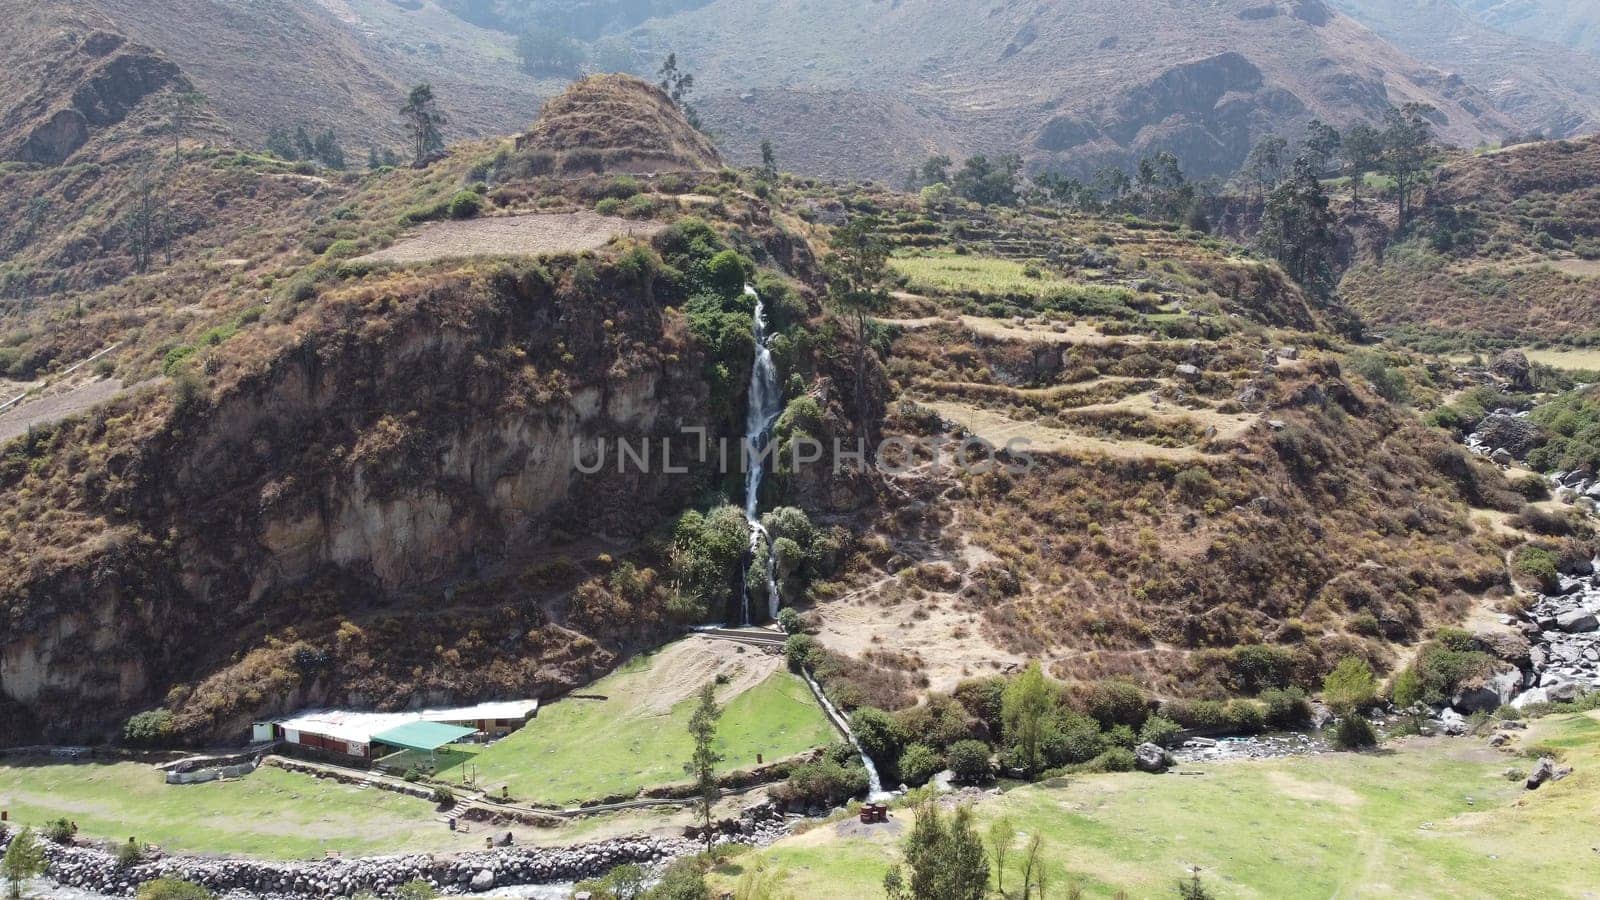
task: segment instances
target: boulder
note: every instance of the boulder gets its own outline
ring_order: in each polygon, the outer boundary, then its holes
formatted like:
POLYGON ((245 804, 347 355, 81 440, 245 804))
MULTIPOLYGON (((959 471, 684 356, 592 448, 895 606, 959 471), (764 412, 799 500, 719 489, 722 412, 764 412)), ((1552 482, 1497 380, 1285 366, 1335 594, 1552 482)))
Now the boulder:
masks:
POLYGON ((1585 633, 1600 630, 1600 620, 1593 611, 1578 609, 1556 616, 1555 621, 1556 627, 1568 633, 1585 633))
POLYGON ((1571 767, 1557 766, 1550 757, 1541 757, 1526 779, 1526 788, 1530 790, 1536 789, 1546 782, 1560 781, 1572 772, 1571 767))
POLYGON ((1452 708, 1465 716, 1478 712, 1491 712, 1510 702, 1516 692, 1522 685, 1522 676, 1519 670, 1510 669, 1497 672, 1489 676, 1464 680, 1451 700, 1452 708))
POLYGON ((1203 373, 1197 366, 1185 363, 1178 365, 1175 369, 1175 376, 1183 380, 1190 382, 1195 382, 1200 380, 1203 373))
POLYGON ((1140 771, 1154 773, 1164 772, 1169 766, 1168 755, 1162 747, 1150 742, 1146 742, 1138 746, 1135 751, 1135 760, 1136 768, 1140 771))
POLYGON ((1490 371, 1507 382, 1509 386, 1518 391, 1531 391, 1534 387, 1532 379, 1532 367, 1527 356, 1522 351, 1508 350, 1499 355, 1490 365, 1490 371))
POLYGON ((1490 460, 1497 465, 1504 467, 1509 467, 1515 463, 1515 457, 1506 448, 1499 448, 1494 450, 1490 456, 1490 460))
POLYGON ((1511 703, 1512 707, 1520 710, 1530 705, 1551 702, 1546 688, 1534 688, 1524 692, 1513 699, 1511 703))
POLYGON ((1483 447, 1494 449, 1504 449, 1515 459, 1522 459, 1542 442, 1539 428, 1526 418, 1503 412, 1495 412, 1485 417, 1479 425, 1476 434, 1483 447))
POLYGON ((1461 714, 1450 708, 1446 708, 1438 714, 1439 728, 1445 735, 1459 736, 1467 733, 1467 724, 1465 719, 1461 714))

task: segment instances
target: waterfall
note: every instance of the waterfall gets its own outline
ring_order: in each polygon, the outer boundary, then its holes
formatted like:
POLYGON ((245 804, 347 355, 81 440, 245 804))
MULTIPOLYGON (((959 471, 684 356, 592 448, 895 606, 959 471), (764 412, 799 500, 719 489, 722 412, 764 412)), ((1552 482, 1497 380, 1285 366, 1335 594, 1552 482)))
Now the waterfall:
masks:
POLYGON ((874 762, 864 751, 849 727, 848 723, 831 702, 814 679, 809 670, 801 667, 801 674, 833 723, 846 737, 861 758, 869 779, 868 802, 876 802, 890 796, 883 788, 882 781, 874 762))
MULTIPOLYGON (((765 452, 770 442, 772 426, 782 411, 782 398, 778 380, 778 373, 768 346, 767 324, 763 300, 753 287, 746 285, 744 293, 754 299, 753 330, 755 353, 748 395, 746 434, 742 450, 747 467, 745 478, 745 514, 751 530, 750 554, 753 561, 762 545, 767 549, 766 577, 768 594, 768 618, 776 619, 780 603, 776 580, 776 558, 768 534, 759 521, 759 491, 766 468, 765 452)), ((745 624, 751 621, 749 589, 747 583, 743 589, 742 605, 745 624)))

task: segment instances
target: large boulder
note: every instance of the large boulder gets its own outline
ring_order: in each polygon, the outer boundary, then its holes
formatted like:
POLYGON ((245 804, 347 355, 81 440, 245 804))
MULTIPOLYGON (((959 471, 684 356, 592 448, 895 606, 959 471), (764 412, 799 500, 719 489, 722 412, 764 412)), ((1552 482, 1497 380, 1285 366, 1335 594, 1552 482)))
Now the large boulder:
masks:
POLYGON ((1526 779, 1526 788, 1530 790, 1536 789, 1546 782, 1560 781, 1572 772, 1571 767, 1557 766, 1550 757, 1541 757, 1526 779))
POLYGON ((1600 630, 1600 619, 1595 612, 1580 608, 1556 616, 1555 621, 1556 627, 1568 633, 1584 633, 1600 630))
POLYGON ((1136 768, 1140 771, 1154 773, 1164 772, 1170 766, 1168 754, 1162 747, 1150 742, 1146 742, 1139 745, 1135 751, 1135 760, 1136 768))
POLYGON ((1534 387, 1532 379, 1532 367, 1528 358, 1522 351, 1508 350, 1498 356, 1490 365, 1491 372, 1506 381, 1511 388, 1518 391, 1531 391, 1534 387))
POLYGON ((1526 418, 1498 410, 1485 417, 1479 425, 1476 434, 1483 447, 1493 450, 1503 449, 1516 459, 1523 459, 1543 442, 1539 427, 1526 418))
POLYGON ((1451 699, 1451 707, 1464 716, 1479 712, 1491 712, 1510 702, 1518 689, 1522 687, 1523 677, 1519 670, 1505 669, 1486 676, 1465 679, 1451 699))
POLYGON ((493 889, 496 884, 496 877, 493 871, 488 869, 481 869, 471 879, 469 886, 470 890, 476 893, 486 892, 493 889))

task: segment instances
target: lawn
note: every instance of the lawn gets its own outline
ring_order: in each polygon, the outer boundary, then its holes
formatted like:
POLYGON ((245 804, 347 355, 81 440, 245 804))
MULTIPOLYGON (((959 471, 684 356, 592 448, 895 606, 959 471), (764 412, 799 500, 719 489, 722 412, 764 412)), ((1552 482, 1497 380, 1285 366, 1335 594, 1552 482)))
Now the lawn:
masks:
MULTIPOLYGON (((1202 775, 1145 776, 1136 774, 1088 776, 1012 790, 977 805, 981 828, 999 816, 1010 817, 1022 833, 1043 835, 1060 884, 1075 877, 1089 897, 1106 897, 1121 889, 1137 897, 1173 895, 1175 881, 1197 865, 1217 897, 1468 897, 1497 898, 1582 897, 1600 881, 1600 855, 1591 849, 1600 830, 1600 807, 1593 799, 1600 784, 1600 722, 1591 716, 1568 716, 1541 721, 1528 739, 1564 750, 1576 773, 1531 795, 1502 774, 1507 767, 1529 768, 1529 761, 1498 754, 1476 740, 1440 740, 1378 753, 1182 767, 1202 775)), ((797 896, 879 897, 883 874, 895 858, 898 839, 883 831, 865 838, 850 824, 823 826, 775 845, 763 855, 789 872, 787 888, 797 896)), ((910 811, 899 811, 897 821, 908 824, 910 811)))
POLYGON ((430 803, 390 792, 358 788, 265 767, 240 780, 183 786, 169 786, 152 766, 136 763, 49 763, 36 765, 16 764, 0 765, 0 807, 9 810, 12 820, 37 827, 63 816, 78 823, 82 837, 120 842, 131 836, 173 852, 246 855, 271 859, 315 858, 332 849, 349 856, 428 850, 469 849, 481 845, 482 837, 450 834, 430 803))
POLYGON ((1600 348, 1576 349, 1565 349, 1553 348, 1541 349, 1525 348, 1523 352, 1532 362, 1550 366, 1554 368, 1587 372, 1600 372, 1600 348))
MULTIPOLYGON (((604 695, 606 700, 567 699, 545 707, 527 727, 483 750, 466 765, 475 768, 477 782, 496 794, 504 784, 518 801, 564 805, 636 792, 643 787, 687 780, 682 767, 693 749, 686 728, 695 701, 679 699, 666 709, 651 705, 657 687, 650 659, 635 662, 584 690, 585 695, 604 695)), ((775 671, 753 687, 729 697, 739 686, 725 686, 719 699, 726 707, 718 730, 718 749, 724 756, 723 771, 756 766, 758 753, 769 762, 839 740, 802 680, 786 671, 775 671)))

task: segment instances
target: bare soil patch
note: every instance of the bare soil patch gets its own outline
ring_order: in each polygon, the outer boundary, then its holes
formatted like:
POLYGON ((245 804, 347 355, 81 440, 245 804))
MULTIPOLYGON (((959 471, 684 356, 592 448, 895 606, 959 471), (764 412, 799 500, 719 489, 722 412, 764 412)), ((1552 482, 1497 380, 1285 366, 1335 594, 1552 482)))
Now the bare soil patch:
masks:
POLYGON ((664 224, 604 216, 586 210, 571 213, 535 214, 433 223, 387 248, 359 258, 362 263, 414 263, 453 258, 556 254, 597 250, 619 237, 647 238, 661 231, 664 224))
POLYGON ((115 379, 97 379, 66 386, 48 389, 45 394, 27 400, 0 413, 0 444, 25 434, 29 428, 48 425, 85 411, 118 395, 124 388, 123 382, 115 379))

